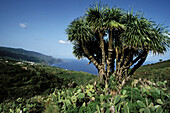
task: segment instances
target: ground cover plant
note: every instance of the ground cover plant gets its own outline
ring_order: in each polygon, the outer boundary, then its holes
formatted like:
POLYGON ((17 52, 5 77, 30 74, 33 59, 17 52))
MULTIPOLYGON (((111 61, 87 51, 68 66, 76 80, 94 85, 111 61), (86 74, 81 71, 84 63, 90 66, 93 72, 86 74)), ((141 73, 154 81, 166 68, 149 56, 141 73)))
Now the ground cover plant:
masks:
POLYGON ((76 88, 64 89, 60 90, 56 89, 55 90, 54 92, 46 96, 35 96, 31 98, 26 100, 21 98, 15 99, 17 100, 12 102, 6 103, 1 103, 0 106, 0 112, 6 112, 17 113, 21 112, 26 113, 42 113, 40 112, 49 113, 57 113, 61 112, 70 113, 110 113, 128 113, 132 112, 139 113, 169 113, 170 98, 168 94, 164 93, 166 92, 166 85, 162 86, 161 87, 157 85, 159 83, 153 83, 147 80, 138 79, 140 80, 134 80, 131 86, 127 86, 123 88, 121 92, 117 96, 114 90, 110 93, 106 92, 108 87, 107 84, 103 90, 100 86, 94 85, 90 85, 90 84, 83 86, 77 86, 76 88), (96 92, 96 88, 99 88, 100 92, 96 92))

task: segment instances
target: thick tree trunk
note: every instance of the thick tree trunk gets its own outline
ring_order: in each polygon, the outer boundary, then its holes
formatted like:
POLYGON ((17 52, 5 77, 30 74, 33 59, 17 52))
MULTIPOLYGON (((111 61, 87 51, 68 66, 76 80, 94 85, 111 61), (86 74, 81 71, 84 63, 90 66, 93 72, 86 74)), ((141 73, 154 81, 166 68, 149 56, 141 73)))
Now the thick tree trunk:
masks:
POLYGON ((104 84, 105 80, 104 81, 105 73, 103 69, 102 67, 103 66, 99 67, 98 72, 98 76, 101 84, 104 84))
POLYGON ((118 77, 120 72, 118 71, 120 71, 119 62, 120 58, 119 60, 119 54, 118 47, 115 48, 116 54, 116 69, 113 74, 114 75, 116 76, 116 81, 118 81, 118 77))
POLYGON ((106 62, 105 56, 106 58, 105 52, 104 41, 103 36, 104 38, 104 31, 99 31, 98 34, 99 32, 100 41, 100 45, 102 57, 100 68, 99 72, 100 71, 99 73, 100 77, 100 82, 104 81, 103 80, 103 78, 106 82, 107 80, 107 79, 105 71, 105 60, 106 62))
POLYGON ((111 69, 111 65, 113 60, 112 61, 113 47, 113 31, 111 28, 109 31, 109 38, 108 51, 107 65, 107 71, 106 75, 107 73, 107 78, 109 78, 111 69))
POLYGON ((119 88, 120 91, 125 84, 127 80, 128 82, 128 80, 133 73, 143 64, 146 59, 147 55, 148 55, 148 51, 146 50, 144 50, 140 55, 133 60, 132 61, 132 57, 130 54, 130 56, 128 55, 122 55, 123 53, 123 51, 122 51, 121 58, 117 59, 119 60, 117 64, 117 67, 114 73, 116 76, 116 80, 118 84, 119 88), (137 61, 137 63, 132 69, 130 72, 129 74, 128 71, 130 67, 131 66, 135 64, 137 61), (122 57, 124 56, 124 60, 125 59, 123 62, 122 57), (129 62, 128 60, 129 57, 129 62), (123 65, 120 65, 121 64, 123 65))

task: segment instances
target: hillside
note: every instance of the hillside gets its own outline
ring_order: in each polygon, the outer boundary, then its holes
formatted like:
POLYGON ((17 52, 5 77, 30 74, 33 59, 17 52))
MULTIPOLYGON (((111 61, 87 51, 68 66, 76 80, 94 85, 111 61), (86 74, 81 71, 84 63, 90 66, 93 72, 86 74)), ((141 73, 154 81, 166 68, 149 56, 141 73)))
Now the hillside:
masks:
POLYGON ((50 65, 55 64, 56 64, 63 61, 62 59, 58 59, 51 56, 48 56, 37 52, 24 50, 25 49, 18 49, 6 47, 0 47, 0 58, 4 58, 9 59, 23 61, 29 61, 38 63, 42 63, 50 65))
POLYGON ((69 71, 67 70, 45 65, 42 65, 30 62, 19 62, 12 60, 5 60, 1 59, 0 62, 0 102, 8 98, 8 100, 14 100, 19 97, 28 98, 33 97, 31 96, 38 95, 47 94, 53 91, 55 87, 56 88, 58 89, 65 88, 74 87, 82 84, 89 83, 91 79, 95 78, 95 76, 88 73, 82 72, 69 71))
POLYGON ((167 82, 168 87, 169 87, 168 89, 170 89, 170 65, 170 60, 166 60, 168 61, 159 62, 154 64, 145 65, 141 67, 137 70, 133 76, 133 79, 144 78, 149 79, 147 80, 151 80, 155 82, 158 81, 162 81, 162 82, 166 80, 167 82))

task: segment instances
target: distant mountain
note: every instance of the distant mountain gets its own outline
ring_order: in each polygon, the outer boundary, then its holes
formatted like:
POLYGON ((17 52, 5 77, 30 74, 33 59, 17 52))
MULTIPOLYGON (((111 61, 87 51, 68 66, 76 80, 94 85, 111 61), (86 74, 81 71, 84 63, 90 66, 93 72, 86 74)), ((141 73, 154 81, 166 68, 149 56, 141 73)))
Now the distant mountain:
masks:
POLYGON ((0 47, 0 58, 10 59, 24 61, 29 61, 39 63, 44 63, 49 65, 56 64, 62 62, 64 61, 61 59, 53 58, 55 57, 45 55, 37 52, 24 50, 25 49, 17 48, 18 49, 14 48, 4 47, 0 47))

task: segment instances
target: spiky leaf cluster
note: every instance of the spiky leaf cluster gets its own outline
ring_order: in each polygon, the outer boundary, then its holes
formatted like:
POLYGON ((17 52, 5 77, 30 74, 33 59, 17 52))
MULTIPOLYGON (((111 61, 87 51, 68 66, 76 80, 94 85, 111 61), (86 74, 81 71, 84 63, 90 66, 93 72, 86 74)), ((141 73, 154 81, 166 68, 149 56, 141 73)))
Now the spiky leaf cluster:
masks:
POLYGON ((156 53, 160 54, 160 53, 164 54, 170 46, 170 35, 166 29, 163 25, 157 25, 155 22, 145 18, 142 13, 138 13, 134 14, 133 10, 130 12, 128 12, 116 7, 111 8, 106 5, 99 4, 95 4, 86 10, 86 14, 78 18, 71 22, 66 30, 68 36, 68 40, 74 43, 73 50, 73 54, 79 59, 85 57, 89 59, 96 67, 100 75, 100 81, 103 81, 102 78, 106 79, 105 83, 111 75, 117 75, 116 79, 123 84, 128 75, 132 75, 136 71, 144 62, 150 50, 151 51, 156 54, 156 53), (133 66, 131 70, 128 69, 133 66))

